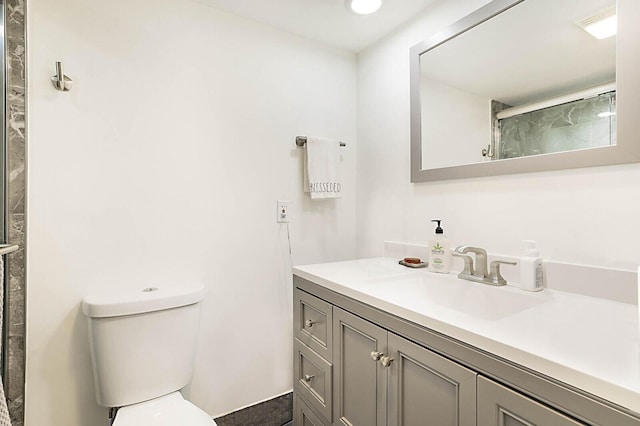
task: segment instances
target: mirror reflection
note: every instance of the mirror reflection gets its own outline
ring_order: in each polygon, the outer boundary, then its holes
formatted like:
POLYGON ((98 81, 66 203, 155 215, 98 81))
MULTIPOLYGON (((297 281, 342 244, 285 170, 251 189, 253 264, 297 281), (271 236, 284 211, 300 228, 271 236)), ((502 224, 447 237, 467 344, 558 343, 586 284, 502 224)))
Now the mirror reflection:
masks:
POLYGON ((420 87, 421 169, 432 169, 607 146, 616 144, 616 78, 615 35, 616 13, 615 0, 526 0, 459 35, 420 54, 420 87), (588 31, 596 29, 595 36, 588 31))

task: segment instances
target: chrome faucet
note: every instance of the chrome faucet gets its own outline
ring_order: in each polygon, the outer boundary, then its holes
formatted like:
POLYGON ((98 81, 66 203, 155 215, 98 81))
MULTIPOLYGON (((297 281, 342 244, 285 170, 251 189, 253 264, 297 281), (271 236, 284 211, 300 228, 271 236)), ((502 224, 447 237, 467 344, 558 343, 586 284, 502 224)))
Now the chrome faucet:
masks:
POLYGON ((502 286, 507 284, 506 280, 501 276, 500 269, 501 264, 516 265, 516 262, 503 261, 497 260, 491 262, 488 274, 487 261, 487 254, 486 250, 481 248, 463 245, 456 247, 452 254, 455 256, 460 257, 464 260, 464 269, 458 276, 459 278, 476 282, 497 286, 502 286), (475 269, 474 266, 474 258, 467 253, 475 253, 475 269))
POLYGON ((471 275, 484 279, 487 275, 487 254, 486 250, 481 248, 468 246, 457 246, 454 253, 465 254, 465 265, 467 264, 467 260, 471 262, 471 275), (467 253, 475 253, 475 269, 473 266, 473 259, 467 253))

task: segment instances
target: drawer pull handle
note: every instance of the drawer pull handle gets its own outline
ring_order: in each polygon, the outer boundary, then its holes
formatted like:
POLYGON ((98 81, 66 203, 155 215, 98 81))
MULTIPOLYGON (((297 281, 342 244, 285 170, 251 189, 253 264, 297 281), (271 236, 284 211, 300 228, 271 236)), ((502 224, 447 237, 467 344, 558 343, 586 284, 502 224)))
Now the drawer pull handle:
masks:
POLYGON ((380 360, 381 364, 385 367, 389 367, 393 361, 393 358, 392 358, 388 356, 382 356, 380 360))
POLYGON ((311 380, 316 376, 314 375, 310 375, 306 374, 304 375, 304 379, 307 383, 311 382, 311 380))
POLYGON ((372 359, 372 360, 376 361, 380 360, 383 355, 384 355, 382 352, 372 351, 370 355, 372 359))
POLYGON ((305 326, 309 328, 313 327, 313 325, 317 323, 317 321, 313 321, 309 319, 305 321, 305 326))

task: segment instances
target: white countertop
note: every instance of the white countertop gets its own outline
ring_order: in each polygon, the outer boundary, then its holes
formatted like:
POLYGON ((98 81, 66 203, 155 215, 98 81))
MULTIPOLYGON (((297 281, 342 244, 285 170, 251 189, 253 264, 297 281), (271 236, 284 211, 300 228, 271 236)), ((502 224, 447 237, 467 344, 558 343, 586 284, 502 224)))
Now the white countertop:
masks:
POLYGON ((638 306, 548 289, 535 293, 527 292, 511 286, 495 287, 459 279, 456 274, 433 274, 424 269, 412 269, 399 265, 396 259, 375 258, 293 267, 294 274, 334 291, 474 346, 640 413, 640 334, 638 306))

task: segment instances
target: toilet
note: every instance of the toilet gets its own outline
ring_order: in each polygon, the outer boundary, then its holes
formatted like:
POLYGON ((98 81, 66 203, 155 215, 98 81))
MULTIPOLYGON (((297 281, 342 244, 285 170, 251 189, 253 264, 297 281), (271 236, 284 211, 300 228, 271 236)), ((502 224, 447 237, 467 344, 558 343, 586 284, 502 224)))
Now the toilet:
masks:
POLYGON ((152 287, 121 291, 110 291, 89 295, 82 300, 82 311, 88 317, 90 345, 97 403, 105 407, 117 408, 113 426, 215 426, 216 424, 210 416, 190 402, 184 399, 180 392, 192 379, 201 302, 204 294, 203 285, 181 285, 152 287))

